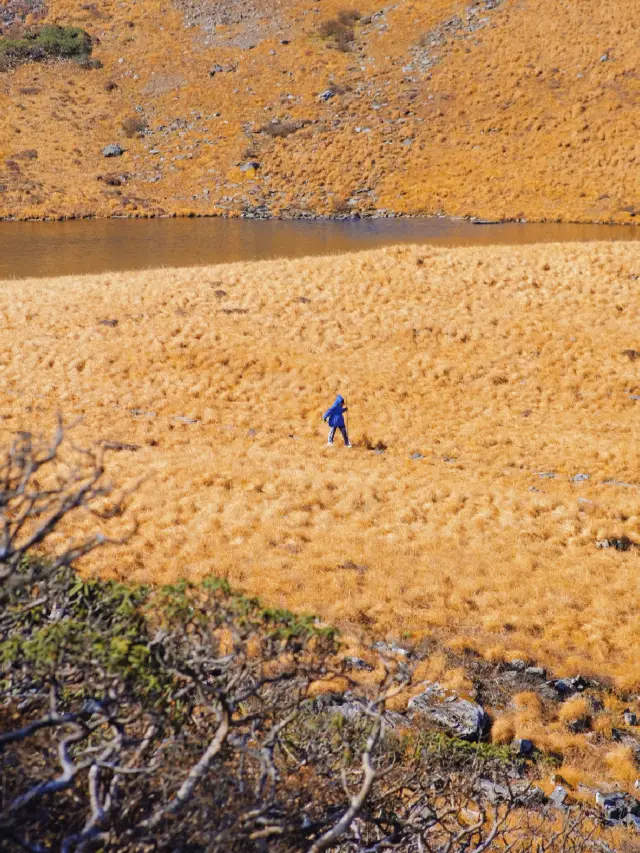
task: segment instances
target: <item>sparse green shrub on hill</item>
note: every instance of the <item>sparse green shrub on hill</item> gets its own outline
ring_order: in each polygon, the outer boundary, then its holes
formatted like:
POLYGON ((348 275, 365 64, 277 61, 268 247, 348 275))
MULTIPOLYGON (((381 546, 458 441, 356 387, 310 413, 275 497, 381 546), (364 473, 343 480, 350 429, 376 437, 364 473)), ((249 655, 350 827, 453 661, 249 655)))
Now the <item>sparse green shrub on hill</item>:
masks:
POLYGON ((81 62, 85 62, 89 59, 92 49, 92 39, 86 31, 78 27, 69 27, 54 25, 48 25, 36 30, 27 30, 21 36, 14 38, 0 38, 0 72, 30 62, 38 62, 53 59, 75 60, 81 62))

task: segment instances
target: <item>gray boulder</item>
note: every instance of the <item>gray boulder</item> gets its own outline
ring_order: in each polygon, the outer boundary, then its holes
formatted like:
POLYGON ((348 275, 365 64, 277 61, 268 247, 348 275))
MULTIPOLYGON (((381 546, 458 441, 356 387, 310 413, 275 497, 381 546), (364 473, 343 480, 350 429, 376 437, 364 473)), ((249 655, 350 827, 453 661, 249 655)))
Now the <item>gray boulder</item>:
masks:
POLYGON ((640 816, 635 815, 631 814, 626 817, 624 822, 626 826, 630 829, 635 831, 636 833, 640 833, 640 816))
POLYGON ((110 144, 102 149, 102 155, 106 158, 118 157, 123 155, 125 150, 118 144, 110 144))
POLYGON ((376 641, 371 647, 372 650, 384 655, 399 655, 406 658, 410 654, 408 650, 400 646, 382 641, 376 641))
POLYGON ((566 802, 568 796, 568 792, 563 786, 556 786, 549 797, 549 801, 551 805, 557 808, 564 809, 567 807, 566 802))
POLYGON ((473 741, 480 741, 489 729, 489 718, 483 708, 478 704, 469 700, 460 698, 456 695, 445 690, 437 682, 428 686, 424 691, 410 699, 408 705, 408 711, 413 717, 418 716, 424 719, 433 725, 443 729, 450 735, 464 740, 473 741))
POLYGON ((537 678, 544 679, 546 676, 546 670, 542 667, 531 666, 525 668, 525 675, 533 678, 537 678))
MULTIPOLYGON (((333 715, 339 715, 349 722, 356 722, 360 720, 370 720, 371 716, 368 711, 367 703, 360 697, 356 696, 352 691, 347 691, 343 694, 326 694, 315 699, 312 706, 314 711, 327 713, 333 715)), ((407 725, 407 719, 400 713, 389 711, 385 711, 382 716, 382 721, 387 728, 393 729, 407 725)))
POLYGON ((356 656, 346 656, 344 659, 345 668, 348 670, 365 671, 373 671, 374 667, 363 659, 356 656))
POLYGON ((581 676, 579 675, 575 677, 558 679, 547 682, 547 686, 553 688, 561 698, 566 698, 576 693, 584 691, 590 684, 581 676))
POLYGON ((495 805, 501 802, 512 802, 516 804, 530 807, 540 805, 544 802, 544 792, 526 780, 513 780, 507 783, 497 783, 489 779, 484 778, 479 780, 478 787, 480 796, 495 805))
POLYGON ((616 792, 614 793, 607 793, 597 792, 595 798, 596 804, 602 809, 606 820, 615 823, 626 821, 630 818, 640 818, 640 802, 628 794, 616 792))
POLYGON ((534 751, 534 744, 530 739, 520 738, 512 741, 511 747, 514 753, 522 757, 528 757, 532 755, 534 751))

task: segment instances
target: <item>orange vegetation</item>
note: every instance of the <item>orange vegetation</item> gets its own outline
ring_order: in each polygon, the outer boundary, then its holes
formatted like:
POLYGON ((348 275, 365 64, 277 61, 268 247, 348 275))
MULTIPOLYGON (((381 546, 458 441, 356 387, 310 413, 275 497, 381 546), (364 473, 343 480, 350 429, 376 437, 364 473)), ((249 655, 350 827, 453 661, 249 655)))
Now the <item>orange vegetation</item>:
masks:
MULTIPOLYGON (((108 454, 115 479, 128 483, 144 478, 132 503, 141 533, 125 550, 95 555, 93 567, 124 578, 162 580, 214 572, 276 604, 313 612, 354 632, 365 629, 397 638, 436 635, 459 649, 474 648, 492 659, 519 657, 540 661, 559 675, 579 672, 610 676, 620 689, 639 689, 637 594, 640 549, 598 548, 606 538, 640 542, 640 484, 637 449, 640 398, 637 280, 640 273, 640 248, 634 243, 464 249, 405 247, 332 257, 48 280, 5 281, 0 284, 1 441, 20 429, 47 429, 59 409, 69 419, 84 418, 76 430, 77 443, 103 439, 136 446, 108 454), (347 398, 354 449, 328 448, 321 414, 338 390, 347 398)), ((511 723, 518 732, 538 715, 525 701, 511 723)), ((440 663, 434 657, 428 674, 440 677, 440 663)))
POLYGON ((639 49, 636 25, 640 0, 581 0, 571 3, 473 0, 404 0, 385 7, 370 0, 323 0, 322 4, 304 2, 151 0, 129 3, 50 0, 47 21, 84 26, 95 39, 94 57, 104 63, 101 69, 84 70, 71 63, 26 66, 0 75, 0 216, 35 217, 227 213, 231 215, 261 207, 272 215, 387 212, 634 222, 639 209, 639 49), (361 16, 341 51, 325 22, 357 6, 361 16), (117 141, 127 150, 121 158, 103 159, 101 149, 117 141), (152 132, 129 136, 132 117, 140 117, 152 132), (324 101, 317 96, 331 87, 333 96, 324 101), (260 166, 240 171, 252 161, 260 166))

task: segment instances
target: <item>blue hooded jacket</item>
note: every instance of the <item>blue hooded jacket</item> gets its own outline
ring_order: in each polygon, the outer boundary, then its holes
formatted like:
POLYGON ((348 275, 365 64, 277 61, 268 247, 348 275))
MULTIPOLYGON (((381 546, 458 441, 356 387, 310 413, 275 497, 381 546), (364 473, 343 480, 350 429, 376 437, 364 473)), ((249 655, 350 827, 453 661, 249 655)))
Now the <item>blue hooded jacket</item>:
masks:
POLYGON ((342 406, 344 402, 344 398, 340 395, 337 395, 336 400, 323 416, 323 420, 328 420, 329 427, 344 427, 345 423, 342 411, 342 406))

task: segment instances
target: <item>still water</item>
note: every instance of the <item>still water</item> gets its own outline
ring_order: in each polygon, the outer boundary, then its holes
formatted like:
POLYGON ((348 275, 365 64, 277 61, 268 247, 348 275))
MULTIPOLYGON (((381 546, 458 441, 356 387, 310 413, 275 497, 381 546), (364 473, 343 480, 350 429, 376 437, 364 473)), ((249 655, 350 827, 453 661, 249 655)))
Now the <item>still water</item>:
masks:
POLYGON ((161 267, 193 266, 227 262, 336 253, 365 249, 400 243, 424 243, 455 246, 603 240, 640 240, 640 228, 622 226, 512 223, 480 225, 467 221, 438 218, 341 221, 267 221, 210 218, 206 219, 96 220, 58 222, 0 223, 0 279, 68 275, 161 267))

